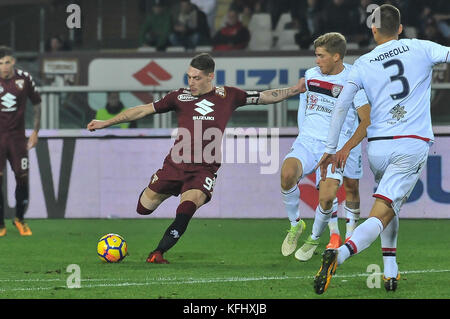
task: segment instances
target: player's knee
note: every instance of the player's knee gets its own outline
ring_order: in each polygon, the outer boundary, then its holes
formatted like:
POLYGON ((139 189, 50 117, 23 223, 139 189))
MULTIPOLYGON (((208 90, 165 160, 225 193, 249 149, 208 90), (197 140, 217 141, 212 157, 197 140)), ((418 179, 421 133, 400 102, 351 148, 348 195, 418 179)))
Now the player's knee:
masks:
POLYGON ((344 181, 344 186, 346 193, 354 197, 359 197, 359 180, 355 179, 351 179, 345 178, 344 181))
POLYGON ((141 215, 150 215, 154 210, 149 209, 143 206, 140 199, 139 198, 136 210, 137 213, 141 215))
POLYGON ((137 205, 136 212, 141 215, 149 215, 156 209, 152 207, 150 208, 146 208, 149 206, 146 200, 145 207, 143 203, 142 204, 142 199, 144 195, 144 191, 146 190, 143 190, 139 196, 137 205))
POLYGON ((297 174, 295 170, 289 169, 283 169, 281 173, 281 188, 285 190, 288 190, 295 186, 297 183, 297 174))
POLYGON ((331 194, 329 195, 326 194, 319 198, 319 203, 322 209, 324 210, 328 210, 332 208, 334 199, 336 197, 331 194))

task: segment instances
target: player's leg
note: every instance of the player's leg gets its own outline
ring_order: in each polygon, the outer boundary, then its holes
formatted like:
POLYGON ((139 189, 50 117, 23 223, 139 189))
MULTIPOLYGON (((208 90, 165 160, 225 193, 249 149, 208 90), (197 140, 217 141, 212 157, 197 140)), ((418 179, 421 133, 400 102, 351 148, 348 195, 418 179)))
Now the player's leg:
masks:
POLYGON ((300 195, 300 191, 297 184, 303 173, 302 162, 297 158, 293 157, 289 157, 284 160, 281 170, 281 193, 286 213, 290 222, 290 228, 282 244, 281 251, 284 256, 288 256, 294 252, 297 246, 298 239, 306 226, 303 220, 300 219, 299 209, 300 195))
POLYGON ((2 191, 3 183, 3 172, 5 168, 6 164, 6 139, 5 137, 0 135, 0 236, 2 237, 6 235, 6 229, 4 221, 4 208, 3 189, 2 191))
POLYGON ((296 259, 302 261, 306 261, 312 258, 313 255, 319 244, 319 239, 330 220, 333 209, 333 204, 337 191, 342 180, 342 176, 338 173, 334 173, 338 176, 332 176, 336 178, 328 178, 324 181, 320 181, 319 186, 319 203, 316 209, 315 214, 312 232, 305 242, 295 254, 296 259))
MULTIPOLYGON (((336 237, 334 236, 338 236, 340 239, 340 234, 338 222, 338 200, 336 197, 333 202, 333 207, 330 219, 328 223, 328 225, 330 233, 330 239, 336 237)), ((328 244, 327 247, 328 249, 328 244)))
POLYGON ((164 194, 158 193, 154 191, 147 186, 141 193, 139 197, 136 212, 141 215, 149 215, 157 209, 157 208, 163 201, 172 196, 171 194, 164 194))
POLYGON ((381 141, 371 142, 368 147, 369 161, 373 173, 378 184, 376 192, 373 196, 376 198, 368 219, 357 227, 347 243, 343 246, 339 249, 339 256, 338 260, 340 264, 350 256, 367 248, 378 236, 400 210, 402 205, 407 199, 411 193, 426 163, 429 148, 428 144, 420 140, 412 139, 406 139, 403 141, 396 141, 385 143, 381 141), (386 149, 391 151, 386 155, 386 149))
POLYGON ((351 236, 358 222, 360 214, 360 205, 359 180, 363 177, 362 158, 362 147, 360 143, 359 145, 352 149, 346 162, 344 173, 344 179, 343 183, 346 194, 345 204, 344 205, 344 211, 346 215, 346 229, 345 242, 351 236))
POLYGON ((369 217, 365 222, 358 226, 348 242, 337 249, 326 249, 322 256, 322 264, 314 279, 314 289, 317 294, 321 294, 326 291, 332 277, 335 273, 337 266, 343 263, 346 259, 370 246, 370 245, 378 236, 383 230, 383 223, 388 223, 394 216, 394 211, 387 201, 377 198, 372 209, 369 217))
POLYGON ((395 291, 397 287, 397 282, 400 278, 400 274, 398 270, 397 260, 396 259, 397 243, 399 224, 399 219, 397 214, 394 217, 380 234, 384 268, 383 274, 383 278, 385 285, 385 289, 388 291, 395 291))
POLYGON ((314 284, 316 292, 320 294, 324 292, 337 266, 341 264, 347 259, 369 247, 389 224, 399 212, 403 204, 411 193, 427 160, 429 148, 428 144, 420 140, 411 139, 403 141, 393 140, 388 143, 377 141, 374 147, 369 143, 368 152, 370 165, 378 185, 376 193, 373 195, 376 199, 370 213, 369 218, 357 227, 346 244, 337 249, 329 249, 324 252, 321 268, 315 277, 314 284))
POLYGON ((192 189, 182 193, 180 203, 176 211, 176 217, 166 230, 161 240, 156 248, 149 256, 147 261, 150 262, 168 263, 168 260, 163 259, 162 255, 174 246, 185 232, 196 210, 206 202, 207 196, 200 190, 196 189, 192 189))
POLYGON ((4 212, 3 193, 2 187, 3 183, 3 173, 4 172, 0 171, 0 237, 2 237, 6 235, 6 228, 4 222, 4 212))
POLYGON ((26 136, 18 135, 16 136, 12 136, 9 140, 9 147, 8 158, 15 176, 16 184, 15 192, 16 204, 16 216, 13 222, 14 225, 22 236, 28 236, 32 235, 31 229, 25 221, 24 218, 28 205, 29 199, 29 165, 28 152, 26 148, 26 136))
POLYGON ((348 241, 357 225, 360 215, 360 207, 359 184, 359 180, 351 178, 344 177, 344 181, 343 183, 345 190, 346 194, 346 198, 344 206, 344 210, 346 214, 346 232, 345 241, 348 241))
POLYGON ((163 254, 174 246, 185 232, 189 223, 197 209, 206 203, 212 198, 212 194, 216 179, 216 175, 210 171, 205 169, 201 169, 195 173, 184 174, 183 185, 181 189, 181 197, 179 206, 177 207, 175 219, 166 230, 158 245, 149 255, 146 262, 155 263, 169 263, 166 259, 163 258, 163 254))

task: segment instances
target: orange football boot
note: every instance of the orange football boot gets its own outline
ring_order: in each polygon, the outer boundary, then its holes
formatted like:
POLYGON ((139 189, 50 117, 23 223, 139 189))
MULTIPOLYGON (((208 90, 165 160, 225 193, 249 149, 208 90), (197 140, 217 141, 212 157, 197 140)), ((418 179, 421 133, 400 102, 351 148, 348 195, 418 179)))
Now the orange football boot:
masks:
POLYGON ((163 257, 162 253, 158 251, 155 251, 150 253, 146 261, 146 262, 150 263, 163 264, 169 264, 169 261, 163 258, 163 257))
POLYGON ((13 224, 18 230, 21 236, 31 236, 32 234, 31 230, 27 224, 24 220, 20 221, 18 218, 14 218, 13 223, 13 224))
POLYGON ((6 226, 5 228, 4 226, 0 228, 0 237, 6 236, 6 226))
POLYGON ((339 234, 335 233, 332 233, 330 237, 329 243, 327 244, 326 249, 335 249, 339 248, 342 244, 342 240, 339 234))

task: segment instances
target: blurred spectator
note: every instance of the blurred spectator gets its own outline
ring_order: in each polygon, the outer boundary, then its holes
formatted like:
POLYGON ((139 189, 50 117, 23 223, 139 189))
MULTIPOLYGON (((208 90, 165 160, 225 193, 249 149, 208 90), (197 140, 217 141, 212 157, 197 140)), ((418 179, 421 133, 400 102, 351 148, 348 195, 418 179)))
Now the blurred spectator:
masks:
MULTIPOLYGON (((125 110, 126 108, 120 100, 119 92, 107 92, 107 103, 105 107, 97 110, 96 114, 95 119, 100 120, 107 120, 112 118, 116 115, 125 110)), ((111 128, 136 128, 137 126, 136 121, 131 121, 133 122, 119 124, 111 126, 111 128)))
POLYGON ((247 28, 253 14, 256 13, 266 12, 266 5, 267 7, 266 0, 234 0, 231 4, 229 9, 236 10, 239 14, 239 19, 244 26, 247 28))
POLYGON ((296 33, 295 40, 301 49, 308 49, 313 42, 319 35, 323 33, 325 23, 323 10, 321 6, 321 2, 318 0, 307 0, 306 4, 306 8, 299 12, 298 22, 299 26, 299 33, 296 33))
POLYGON ((217 3, 216 0, 191 0, 192 3, 198 7, 198 9, 205 13, 207 20, 210 33, 210 35, 214 35, 215 20, 217 7, 217 3))
POLYGON ((151 46, 155 47, 159 51, 164 51, 168 45, 169 41, 169 37, 171 30, 171 19, 170 12, 160 3, 155 3, 152 8, 152 12, 147 16, 141 28, 139 39, 139 46, 151 46))
POLYGON ((372 0, 360 0, 357 13, 358 15, 358 28, 356 33, 354 37, 354 42, 358 43, 360 48, 367 47, 372 39, 372 34, 370 26, 372 22, 368 22, 369 18, 373 12, 366 9, 372 4, 374 4, 372 0))
POLYGON ((200 44, 210 44, 210 33, 206 15, 188 0, 180 0, 179 6, 175 8, 173 15, 173 30, 170 36, 170 43, 174 46, 182 46, 186 49, 193 49, 200 44))
POLYGON ((357 11, 355 7, 350 5, 350 2, 345 0, 332 0, 325 8, 324 17, 324 21, 326 21, 325 28, 324 32, 339 32, 345 35, 349 43, 350 37, 348 36, 355 34, 355 32, 358 28, 358 15, 357 11))
POLYGON ((448 13, 444 14, 435 14, 434 17, 437 26, 439 30, 442 34, 447 40, 450 38, 450 27, 449 23, 450 19, 450 14, 448 13))
POLYGON ((428 23, 425 28, 423 32, 423 34, 419 34, 419 38, 430 40, 443 45, 448 46, 450 43, 449 39, 445 37, 444 36, 439 29, 437 24, 436 21, 431 21, 433 22, 428 23))
POLYGON ((65 42, 61 36, 54 36, 50 38, 49 38, 46 44, 46 51, 49 52, 67 51, 70 50, 70 47, 66 41, 65 42))
POLYGON ((245 49, 247 47, 250 40, 250 34, 248 29, 243 25, 239 19, 239 13, 234 9, 230 9, 227 13, 227 19, 224 27, 221 28, 216 34, 213 39, 213 50, 218 51, 224 51, 245 49))
POLYGON ((448 25, 446 21, 448 19, 448 15, 442 14, 436 14, 429 6, 425 6, 419 18, 419 28, 418 32, 419 38, 430 40, 439 43, 443 45, 448 45, 449 42, 448 33, 445 36, 442 31, 448 31, 448 25))
POLYGON ((272 26, 271 26, 273 31, 276 27, 280 16, 284 13, 291 13, 291 15, 294 19, 298 18, 298 13, 304 10, 304 5, 303 1, 297 0, 269 0, 267 4, 267 12, 269 12, 271 16, 272 26))

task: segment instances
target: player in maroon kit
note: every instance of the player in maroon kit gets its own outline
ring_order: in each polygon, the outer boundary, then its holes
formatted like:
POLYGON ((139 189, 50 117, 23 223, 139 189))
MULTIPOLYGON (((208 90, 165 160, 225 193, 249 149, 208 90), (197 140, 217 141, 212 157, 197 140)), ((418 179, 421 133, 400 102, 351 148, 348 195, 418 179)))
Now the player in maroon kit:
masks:
POLYGON ((1 190, 4 169, 6 166, 6 159, 10 162, 13 171, 15 175, 16 183, 15 195, 16 199, 16 216, 13 223, 23 237, 32 235, 31 229, 24 220, 24 216, 27 206, 29 197, 28 164, 28 150, 36 146, 38 139, 38 133, 40 126, 40 121, 41 99, 39 94, 36 90, 34 81, 29 73, 15 68, 15 59, 11 49, 4 46, 0 46, 0 237, 6 235, 6 228, 4 222, 4 202, 2 188, 1 190), (27 142, 25 135, 25 111, 27 99, 31 100, 34 110, 34 129, 27 142))
POLYGON ((127 110, 106 121, 93 120, 86 126, 90 131, 105 128, 115 124, 137 120, 151 114, 176 111, 178 120, 178 133, 173 147, 165 159, 162 167, 152 177, 149 184, 140 195, 137 206, 137 212, 142 215, 149 215, 167 198, 181 194, 181 198, 174 222, 168 227, 156 249, 149 254, 146 262, 153 263, 169 263, 162 255, 169 250, 179 239, 185 231, 189 222, 196 210, 211 199, 216 177, 216 173, 220 166, 220 147, 225 128, 234 110, 238 107, 249 104, 272 104, 283 100, 305 91, 304 81, 302 78, 294 87, 261 91, 245 91, 238 88, 226 86, 217 88, 213 85, 215 62, 209 54, 203 53, 193 57, 187 72, 189 88, 182 88, 171 92, 161 99, 149 104, 137 106, 127 110), (211 148, 210 142, 214 139, 215 151, 208 152, 211 148))

